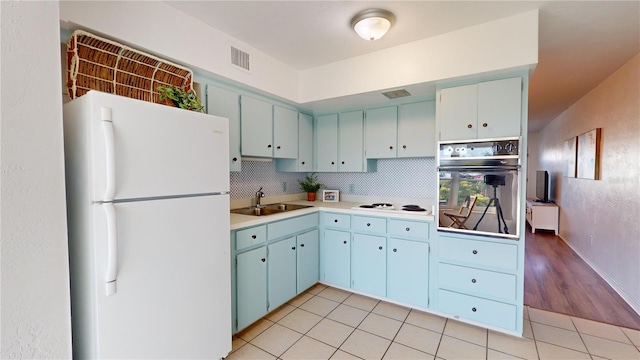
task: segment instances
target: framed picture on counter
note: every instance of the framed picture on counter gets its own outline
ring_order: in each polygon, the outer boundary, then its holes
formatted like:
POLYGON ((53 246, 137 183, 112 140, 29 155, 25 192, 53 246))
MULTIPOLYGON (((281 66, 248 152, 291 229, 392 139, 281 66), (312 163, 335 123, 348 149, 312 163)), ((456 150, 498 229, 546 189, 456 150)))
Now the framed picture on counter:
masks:
POLYGON ((339 202, 339 191, 337 190, 323 190, 323 193, 322 198, 323 202, 339 202))

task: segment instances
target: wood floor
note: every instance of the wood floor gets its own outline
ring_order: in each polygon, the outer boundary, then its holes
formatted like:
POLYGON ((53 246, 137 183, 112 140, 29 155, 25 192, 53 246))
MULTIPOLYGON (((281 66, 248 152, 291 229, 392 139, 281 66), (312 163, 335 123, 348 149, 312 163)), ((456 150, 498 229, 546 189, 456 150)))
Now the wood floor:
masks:
POLYGON ((640 316, 592 269, 559 237, 550 232, 539 232, 532 234, 528 226, 526 232, 524 290, 524 303, 531 307, 565 314, 578 317, 640 330, 640 316))

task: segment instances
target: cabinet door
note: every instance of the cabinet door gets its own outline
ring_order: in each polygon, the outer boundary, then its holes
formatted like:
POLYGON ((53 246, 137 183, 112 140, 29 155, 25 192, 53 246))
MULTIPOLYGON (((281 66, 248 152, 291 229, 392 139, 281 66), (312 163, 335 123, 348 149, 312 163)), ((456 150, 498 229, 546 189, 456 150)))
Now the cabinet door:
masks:
POLYGON ((237 299, 237 329, 241 330, 262 317, 267 313, 267 278, 266 247, 261 247, 250 251, 243 253, 237 255, 236 293, 237 299))
POLYGON ((350 275, 351 255, 350 232, 337 231, 331 230, 325 230, 322 247, 323 270, 322 275, 323 280, 329 283, 346 288, 350 288, 350 275))
POLYGON ((363 111, 352 111, 354 112, 341 113, 338 124, 338 172, 361 172, 364 170, 363 143, 363 111))
POLYGON ((292 237, 279 241, 268 246, 268 311, 275 309, 289 300, 296 296, 296 238, 292 237))
POLYGON ((294 159, 298 157, 298 112, 293 110, 274 105, 273 110, 273 136, 274 142, 273 157, 276 158, 287 158, 294 159))
POLYGON ((435 111, 435 101, 428 101, 401 105, 399 110, 397 156, 399 158, 436 156, 435 111))
POLYGON ((317 158, 316 165, 316 170, 320 172, 337 172, 338 150, 338 115, 336 114, 317 116, 316 129, 317 158))
POLYGON ((383 297, 386 296, 386 238, 381 236, 375 236, 360 234, 353 234, 353 253, 352 276, 352 288, 374 295, 383 297))
POLYGON ((297 292, 298 294, 302 292, 318 282, 319 278, 319 235, 318 230, 314 230, 297 236, 297 292))
POLYGON ((439 117, 438 121, 440 136, 440 140, 456 140, 475 139, 477 136, 477 119, 478 97, 478 84, 442 89, 440 93, 439 104, 439 117))
POLYGON ((390 238, 387 251, 387 297, 401 302, 422 307, 428 307, 429 265, 429 243, 411 241, 400 239, 390 238))
POLYGON ((303 172, 313 172, 313 120, 312 116, 300 113, 298 121, 298 156, 297 160, 298 164, 298 171, 303 172))
POLYGON ((521 77, 507 79, 480 83, 478 86, 478 138, 486 139, 493 138, 519 136, 521 123, 521 77))
POLYGON ((207 101, 207 113, 213 115, 224 117, 229 120, 229 150, 230 172, 241 172, 240 133, 240 115, 239 94, 231 91, 210 85, 207 85, 206 89, 207 101))
POLYGON ((397 147, 398 111, 396 106, 367 110, 365 124, 365 157, 370 159, 389 158, 395 158, 397 155, 397 147))
POLYGON ((269 157, 273 157, 273 148, 272 144, 273 134, 272 105, 266 102, 249 97, 243 96, 241 98, 241 147, 243 156, 269 157))

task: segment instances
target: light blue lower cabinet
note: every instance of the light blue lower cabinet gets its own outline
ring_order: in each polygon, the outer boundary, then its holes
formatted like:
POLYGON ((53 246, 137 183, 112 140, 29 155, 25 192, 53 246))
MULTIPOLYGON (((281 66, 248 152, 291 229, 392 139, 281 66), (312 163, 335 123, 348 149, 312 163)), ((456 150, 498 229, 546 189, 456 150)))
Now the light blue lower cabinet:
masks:
POLYGON ((296 237, 291 237, 268 245, 268 306, 267 311, 273 310, 288 301, 296 295, 296 237))
POLYGON ((262 317, 267 311, 267 260, 266 245, 237 255, 236 282, 237 320, 237 324, 236 329, 239 331, 262 317))
POLYGON ((403 239, 389 238, 387 250, 387 298, 400 302, 425 308, 429 305, 428 301, 429 293, 429 243, 405 240, 403 239))
POLYGON ((351 287, 356 290, 377 296, 386 297, 386 279, 387 275, 386 252, 386 237, 361 234, 356 234, 353 234, 353 242, 352 249, 353 253, 352 260, 352 282, 351 287))
POLYGON ((513 304, 500 302, 446 290, 438 289, 438 310, 452 315, 456 318, 466 319, 508 330, 515 331, 517 327, 517 306, 513 304))
POLYGON ((297 270, 297 295, 315 284, 319 281, 319 230, 313 230, 297 236, 296 240, 297 270))
POLYGON ((332 284, 345 288, 349 288, 351 284, 351 233, 346 231, 324 230, 322 249, 322 270, 321 279, 326 282, 332 284))
POLYGON ((490 271, 469 267, 440 263, 438 281, 439 287, 461 292, 472 295, 484 296, 507 301, 516 301, 516 296, 517 276, 512 274, 490 271))

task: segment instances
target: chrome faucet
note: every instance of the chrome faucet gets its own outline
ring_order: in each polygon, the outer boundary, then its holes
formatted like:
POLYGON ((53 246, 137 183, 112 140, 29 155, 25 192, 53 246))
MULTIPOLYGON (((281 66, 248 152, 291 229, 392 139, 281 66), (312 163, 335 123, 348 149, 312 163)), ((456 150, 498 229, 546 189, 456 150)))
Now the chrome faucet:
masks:
POLYGON ((256 192, 255 196, 256 198, 256 208, 260 208, 264 206, 261 205, 261 198, 265 197, 265 195, 263 191, 262 192, 263 187, 259 187, 261 188, 256 192))

